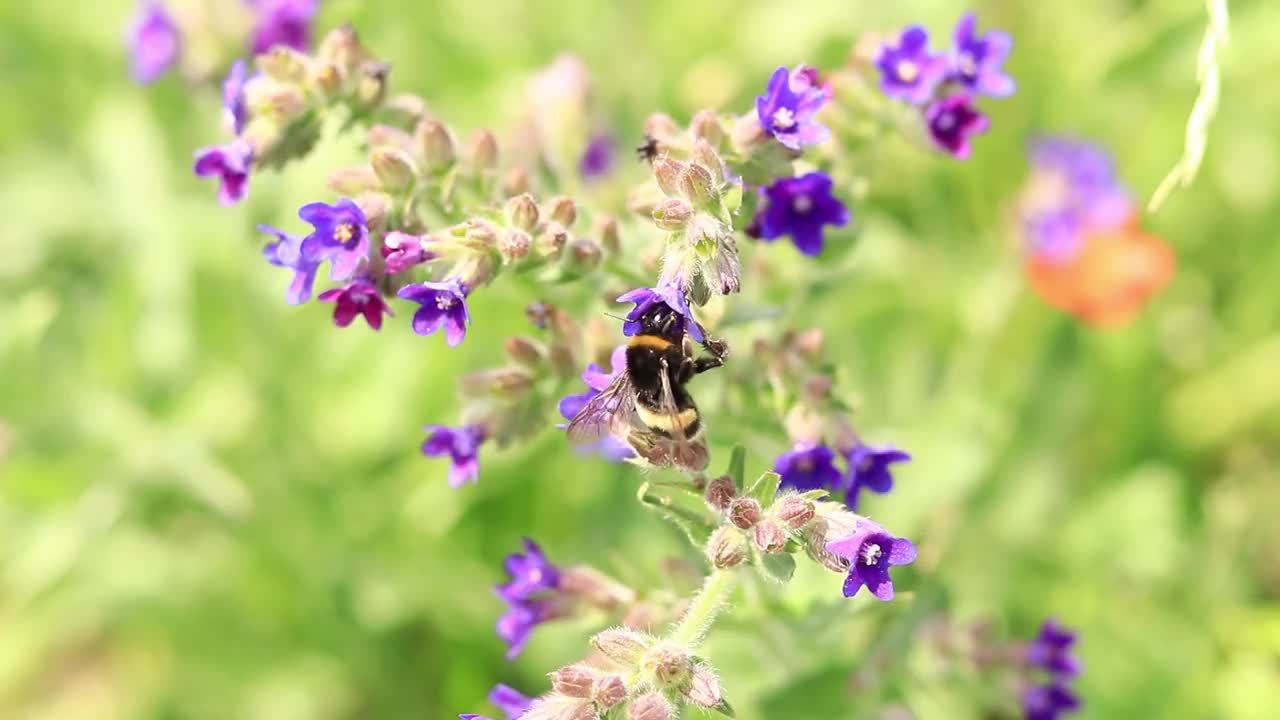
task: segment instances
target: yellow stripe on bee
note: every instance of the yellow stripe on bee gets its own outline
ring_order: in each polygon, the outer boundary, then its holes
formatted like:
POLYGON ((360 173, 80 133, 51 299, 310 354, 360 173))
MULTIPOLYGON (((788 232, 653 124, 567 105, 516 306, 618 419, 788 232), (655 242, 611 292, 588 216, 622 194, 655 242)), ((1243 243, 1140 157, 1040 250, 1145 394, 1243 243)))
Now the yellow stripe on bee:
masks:
POLYGON ((664 338, 654 335, 635 335, 630 338, 629 343, 629 347, 647 347, 662 351, 670 347, 672 343, 664 338))
POLYGON ((669 433, 676 430, 684 430, 694 423, 698 417, 697 409, 691 408, 680 411, 673 417, 667 414, 655 412, 637 402, 636 410, 641 420, 647 427, 664 431, 669 433))

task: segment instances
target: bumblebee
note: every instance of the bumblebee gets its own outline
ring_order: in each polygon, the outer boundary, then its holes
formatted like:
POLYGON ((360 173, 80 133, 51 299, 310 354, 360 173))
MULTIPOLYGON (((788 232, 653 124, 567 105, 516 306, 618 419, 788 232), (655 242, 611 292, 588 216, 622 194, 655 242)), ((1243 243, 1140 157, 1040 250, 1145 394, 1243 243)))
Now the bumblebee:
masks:
POLYGON ((610 434, 626 441, 641 458, 656 466, 676 466, 693 471, 702 471, 710 459, 703 436, 703 423, 696 404, 686 386, 695 375, 723 365, 728 350, 722 342, 708 338, 703 347, 708 354, 695 358, 692 341, 685 331, 685 318, 665 305, 641 318, 641 330, 629 339, 626 351, 626 367, 605 390, 590 400, 568 425, 569 439, 576 444, 593 443, 610 434))

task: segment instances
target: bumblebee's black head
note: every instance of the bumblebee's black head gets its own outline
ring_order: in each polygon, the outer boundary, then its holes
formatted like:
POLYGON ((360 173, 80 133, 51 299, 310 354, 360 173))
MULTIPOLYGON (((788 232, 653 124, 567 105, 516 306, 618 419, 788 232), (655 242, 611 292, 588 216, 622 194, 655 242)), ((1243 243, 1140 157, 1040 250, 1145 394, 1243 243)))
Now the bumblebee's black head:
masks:
POLYGON ((679 344, 683 338, 686 328, 686 319, 680 314, 665 304, 658 303, 640 318, 640 330, 638 334, 659 336, 673 343, 679 344))

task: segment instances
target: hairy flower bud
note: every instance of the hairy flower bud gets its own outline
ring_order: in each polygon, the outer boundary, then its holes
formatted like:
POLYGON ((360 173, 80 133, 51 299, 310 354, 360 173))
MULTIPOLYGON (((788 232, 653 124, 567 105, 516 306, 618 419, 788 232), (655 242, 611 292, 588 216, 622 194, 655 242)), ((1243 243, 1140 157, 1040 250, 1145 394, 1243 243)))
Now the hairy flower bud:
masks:
POLYGON ((527 193, 521 193, 508 199, 504 207, 504 217, 507 225, 526 231, 532 231, 539 222, 540 213, 536 201, 527 193))
POLYGON ((461 225, 463 244, 473 249, 480 250, 489 250, 497 246, 499 237, 497 227, 485 220, 472 219, 466 221, 461 225))
POLYGON ((389 146, 382 146, 374 149, 371 153, 370 159, 371 165, 383 188, 393 192, 403 190, 411 186, 417 173, 413 160, 407 152, 398 148, 389 146))
POLYGON ((692 157, 695 164, 709 171, 714 185, 719 186, 725 182, 724 161, 708 142, 701 139, 695 142, 692 157))
POLYGON ((373 192, 360 194, 354 200, 364 214, 366 218, 366 225, 370 230, 377 231, 385 229, 386 220, 393 201, 386 193, 373 192))
POLYGON ((292 83, 282 82, 264 75, 249 79, 244 86, 245 102, 253 115, 269 117, 279 123, 286 123, 301 113, 306 108, 306 99, 302 88, 292 83))
POLYGON ((387 111, 412 121, 406 125, 414 124, 427 116, 428 110, 426 102, 422 97, 412 93, 400 93, 388 99, 385 105, 387 111))
POLYGON ((509 358, 515 363, 531 369, 535 369, 545 362, 547 351, 540 343, 533 339, 522 336, 508 337, 504 342, 504 350, 509 358))
POLYGON ((612 661, 626 668, 634 668, 638 666, 642 658, 652 643, 652 638, 637 632, 622 628, 609 628, 595 635, 591 640, 593 646, 612 661))
POLYGON ((716 195, 713 177, 708 169, 698 164, 688 164, 679 179, 679 185, 682 195, 687 198, 696 205, 703 205, 711 201, 716 195))
POLYGON ((528 171, 524 168, 519 166, 510 168, 503 177, 502 184, 503 197, 512 197, 528 191, 530 187, 528 171))
POLYGON ((653 209, 652 214, 655 223, 660 229, 670 231, 679 231, 684 229, 693 213, 693 207, 686 201, 679 198, 666 198, 653 209))
POLYGON ((569 197, 559 196, 548 201, 545 211, 545 216, 554 222, 558 223, 565 228, 572 227, 577 215, 576 206, 573 200, 569 197))
POLYGON ((805 355, 811 357, 816 357, 821 354, 824 343, 824 334, 821 328, 812 328, 802 331, 797 335, 793 346, 796 350, 805 355))
POLYGON ((746 560, 748 549, 747 543, 740 531, 732 527, 722 526, 715 531, 708 540, 706 551, 707 556, 714 568, 724 569, 740 565, 746 560))
POLYGON ((329 32, 322 40, 315 55, 319 60, 330 63, 337 67, 345 78, 353 76, 360 65, 370 57, 367 50, 363 47, 354 28, 350 25, 343 25, 329 32))
POLYGON ((618 675, 604 675, 596 679, 591 692, 591 697, 594 702, 603 708, 612 708, 626 699, 628 692, 622 677, 618 675))
POLYGON ((327 178, 327 186, 341 195, 352 196, 365 192, 378 189, 381 184, 378 176, 370 166, 353 166, 333 171, 327 178))
POLYGON ((588 698, 592 697, 594 686, 599 675, 598 671, 583 664, 576 664, 561 668, 549 674, 553 690, 565 696, 580 698, 588 698))
POLYGON ((790 530, 798 530, 810 522, 815 516, 815 508, 813 502, 798 495, 786 495, 777 501, 771 509, 775 517, 790 530))
POLYGON ((670 116, 664 113, 653 113, 646 119, 644 131, 647 136, 665 144, 671 144, 680 134, 680 127, 670 116))
POLYGON ((424 159, 429 170, 439 170, 451 166, 456 158, 456 144, 450 131, 446 126, 436 120, 428 119, 419 123, 415 129, 415 139, 418 145, 418 150, 424 159))
POLYGON ((361 64, 359 80, 356 90, 356 98, 362 108, 371 109, 379 105, 384 99, 387 86, 387 79, 391 68, 390 64, 370 61, 361 64))
POLYGON ((665 154, 656 158, 653 162, 653 170, 654 176, 662 192, 669 197, 680 197, 684 194, 681 185, 681 178, 685 171, 687 164, 672 158, 665 154))
POLYGON ((824 402, 830 394, 833 388, 834 382, 829 376, 821 375, 813 375, 806 379, 803 386, 803 397, 812 404, 818 405, 824 402))
POLYGON ((467 150, 467 156, 474 167, 481 170, 489 170, 497 167, 499 152, 496 136, 491 131, 484 129, 478 129, 473 132, 469 139, 467 150))
POLYGON ((339 95, 343 82, 343 75, 341 70, 336 64, 326 61, 316 61, 312 66, 311 74, 309 79, 310 85, 318 91, 321 96, 327 99, 332 99, 339 95))
POLYGON ((367 132, 366 138, 368 146, 372 149, 384 146, 394 147, 407 151, 414 151, 413 137, 407 132, 396 127, 384 124, 377 124, 370 127, 367 132))
POLYGON ((719 707, 723 701, 720 686, 716 675, 708 668, 699 665, 694 671, 690 683, 683 693, 689 701, 700 707, 709 709, 719 707))
POLYGON ((725 136, 725 131, 715 113, 708 110, 703 110, 695 114, 690 122, 690 133, 695 139, 709 143, 714 146, 719 144, 725 136))
POLYGON ((756 113, 747 113, 740 117, 736 122, 730 133, 730 139, 733 146, 739 149, 745 149, 768 141, 772 136, 760 123, 756 113))
POLYGON ((533 243, 532 237, 526 232, 522 230, 509 228, 504 230, 498 240, 497 247, 505 262, 509 263, 521 260, 528 256, 533 243))
POLYGON ((585 565, 577 565, 564 568, 561 574, 558 589, 565 594, 582 600, 593 607, 608 611, 612 611, 635 602, 636 592, 596 569, 585 565))
POLYGON ((658 692, 649 692, 632 701, 627 708, 627 720, 675 720, 674 710, 669 701, 658 692))
POLYGON ((527 369, 516 367, 502 368, 478 371, 462 375, 460 382, 462 392, 464 396, 477 398, 490 397, 506 398, 520 396, 532 387, 533 378, 527 369))
POLYGON ((565 255, 564 268, 568 273, 577 274, 589 272, 598 267, 603 257, 603 253, 599 245, 587 238, 577 238, 568 246, 568 251, 565 255))
POLYGON ((733 478, 728 475, 722 475, 709 481, 705 489, 704 498, 709 509, 716 512, 726 511, 737 495, 737 489, 733 478))
POLYGON ((774 554, 782 552, 785 548, 787 537, 785 532, 779 524, 771 520, 766 520, 755 525, 753 529, 753 542, 758 550, 766 554, 774 554))
POLYGON ((617 256, 620 251, 620 240, 617 222, 615 218, 605 215, 598 215, 593 222, 592 233, 599 241, 602 247, 609 256, 617 256))
POLYGON ((826 530, 826 520, 818 519, 809 526, 804 534, 804 543, 806 554, 813 560, 829 570, 839 573, 847 572, 849 568, 849 561, 830 552, 826 548, 828 534, 826 530))
POLYGON ((279 82, 294 84, 302 84, 307 80, 309 58, 304 54, 284 45, 275 45, 267 53, 258 55, 254 60, 257 67, 263 74, 279 82))
POLYGON ((753 498, 747 497, 734 500, 729 507, 729 520, 734 526, 744 530, 749 529, 759 522, 762 515, 761 503, 753 498))
POLYGON ((536 237, 534 247, 537 254, 543 257, 557 257, 562 252, 568 241, 568 235, 563 229, 553 227, 545 230, 536 237))
POLYGON ((691 660, 689 654, 683 647, 671 642, 663 642, 648 650, 642 661, 642 669, 646 671, 655 685, 660 688, 680 687, 689 681, 691 660))

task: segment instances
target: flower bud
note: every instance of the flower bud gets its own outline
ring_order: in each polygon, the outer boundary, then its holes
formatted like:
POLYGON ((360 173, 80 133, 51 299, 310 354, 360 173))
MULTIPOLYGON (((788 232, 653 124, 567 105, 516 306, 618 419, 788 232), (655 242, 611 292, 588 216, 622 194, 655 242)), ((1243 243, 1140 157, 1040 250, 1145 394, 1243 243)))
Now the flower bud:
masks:
POLYGON ((690 133, 696 139, 718 146, 725 136, 725 132, 714 112, 707 110, 703 110, 695 114, 690 122, 690 133))
POLYGON ((591 692, 591 697, 594 702, 603 708, 612 708, 626 699, 628 692, 622 677, 618 675, 605 675, 597 678, 591 692))
POLYGON ((761 125, 756 113, 747 113, 739 118, 732 129, 730 135, 731 144, 736 148, 743 149, 766 142, 771 136, 761 125))
POLYGON ((477 250, 489 250, 495 248, 498 243, 498 228, 486 221, 474 219, 465 221, 462 227, 463 244, 477 250))
POLYGON ((504 398, 520 396, 532 387, 533 377, 526 369, 517 367, 502 368, 478 371, 464 374, 460 380, 461 390, 464 396, 477 398, 492 397, 504 398))
POLYGON ((528 256, 533 243, 532 237, 526 232, 522 230, 509 228, 504 230, 498 240, 497 248, 506 263, 518 262, 528 256))
POLYGON ((712 175, 708 169, 698 164, 688 164, 679 180, 681 194, 695 204, 700 205, 707 203, 714 197, 716 192, 712 175))
POLYGON ((411 187, 417 172, 412 159, 404 150, 388 146, 374 148, 371 154, 371 164, 374 172, 380 181, 383 189, 395 192, 411 187))
POLYGON ((412 93, 402 93, 389 98, 385 105, 386 110, 394 114, 408 119, 416 123, 427 116, 428 110, 426 102, 422 97, 412 93))
POLYGON ((599 266, 603 256, 600 246, 590 239, 584 238, 577 238, 568 246, 568 251, 565 255, 564 269, 571 274, 580 274, 592 271, 599 266))
POLYGON ((743 563, 747 557, 748 547, 746 540, 737 529, 721 525, 709 538, 706 550, 707 557, 713 566, 718 569, 724 569, 737 566, 743 563))
POLYGON ((551 199, 548 203, 545 209, 545 214, 550 220, 558 223, 565 228, 571 227, 576 218, 576 207, 574 201, 570 198, 562 196, 551 199))
POLYGON ((755 525, 753 529, 753 541, 757 549, 763 553, 768 554, 780 553, 784 550, 787 539, 786 533, 778 523, 771 520, 766 520, 755 525))
POLYGON ((294 84, 281 82, 264 75, 252 78, 244 85, 245 102, 253 115, 268 116, 280 123, 284 123, 300 114, 305 109, 306 101, 302 88, 294 84))
POLYGON ((279 82, 302 85, 307 79, 309 58, 302 53, 283 45, 275 45, 267 53, 258 55, 254 60, 257 67, 263 74, 279 82))
POLYGON ((821 405, 829 396, 833 388, 833 380, 829 376, 821 375, 814 375, 806 379, 803 386, 803 396, 810 404, 821 405))
POLYGON ((387 217, 392 204, 391 198, 384 193, 374 192, 369 192, 360 195, 355 198, 356 203, 366 217, 366 225, 370 230, 379 231, 384 229, 387 217))
POLYGON ((502 190, 504 197, 512 197, 528 191, 530 186, 528 171, 522 167, 513 167, 503 176, 502 185, 502 190))
POLYGON ((599 673, 588 666, 581 664, 577 664, 561 668, 549 674, 553 690, 563 695, 578 698, 588 698, 592 697, 594 687, 599 673))
POLYGON ((703 708, 715 708, 720 706, 723 701, 718 680, 714 673, 708 668, 700 666, 694 670, 689 686, 683 691, 685 696, 690 702, 703 708))
POLYGON ((827 535, 825 528, 826 521, 820 519, 807 529, 804 535, 805 550, 808 557, 829 570, 839 573, 847 572, 849 568, 849 561, 834 554, 826 549, 827 535))
POLYGON ((371 149, 386 146, 394 147, 407 151, 413 151, 415 142, 410 134, 399 128, 384 124, 377 124, 370 127, 367 132, 367 144, 371 149))
POLYGON ((824 342, 824 335, 822 329, 818 328, 811 328, 798 334, 794 343, 794 348, 801 353, 810 357, 815 357, 821 354, 824 342))
POLYGON ((653 209, 652 214, 655 223, 660 229, 670 231, 679 231, 684 229, 693 213, 693 207, 685 200, 672 197, 664 200, 653 209))
POLYGON ((655 178, 662 192, 669 197, 680 197, 684 194, 681 185, 681 178, 685 171, 687 165, 664 154, 655 159, 652 166, 655 178))
POLYGON ((669 145, 680 133, 680 129, 677 123, 668 115, 664 113, 653 113, 646 119, 644 131, 647 136, 669 145))
POLYGON ((359 81, 356 90, 356 98, 362 108, 371 109, 379 105, 384 99, 387 86, 387 80, 391 67, 388 63, 368 61, 361 65, 359 81))
POLYGON ((497 167, 499 153, 496 136, 490 131, 485 129, 478 129, 473 132, 469 139, 467 150, 467 156, 474 167, 481 170, 488 170, 497 167))
POLYGON ((608 611, 612 611, 635 602, 636 594, 633 590, 594 568, 584 565, 575 565, 563 569, 557 588, 564 594, 584 601, 593 607, 608 611))
POLYGON ((608 255, 615 256, 620 253, 620 240, 617 221, 613 217, 605 215, 598 215, 593 223, 592 234, 599 239, 601 246, 608 255))
POLYGON ((650 692, 632 701, 627 708, 626 720, 675 720, 674 710, 669 701, 658 692, 650 692))
POLYGON ((415 138, 419 151, 426 162, 427 168, 433 171, 449 167, 453 164, 456 158, 455 143, 450 130, 440 122, 429 119, 419 123, 415 129, 415 138))
POLYGON ((653 603, 647 602, 636 602, 627 612, 621 621, 623 626, 628 628, 647 632, 669 620, 669 613, 653 603))
POLYGON ((683 648, 671 642, 663 642, 650 650, 643 658, 642 667, 651 677, 655 685, 660 688, 678 687, 685 684, 689 678, 691 661, 688 652, 683 648))
POLYGON ((335 63, 324 61, 317 61, 313 63, 310 79, 310 85, 316 89, 323 98, 330 99, 335 97, 341 92, 343 81, 343 75, 341 70, 335 63))
POLYGON ((815 516, 815 508, 813 502, 799 495, 786 495, 777 501, 771 509, 775 517, 789 530, 798 530, 810 522, 815 516))
POLYGON ((646 651, 652 643, 652 639, 647 636, 637 632, 621 628, 609 628, 595 635, 591 640, 593 646, 612 661, 626 668, 634 668, 638 666, 646 651))
POLYGON ((527 193, 521 193, 508 199, 504 207, 504 217, 507 225, 526 231, 532 231, 538 223, 540 215, 538 207, 532 196, 527 193))
POLYGON ((504 342, 504 350, 509 358, 514 362, 522 366, 532 369, 538 368, 546 359, 546 349, 535 340, 522 336, 508 337, 504 342))
POLYGON ((338 194, 346 196, 352 196, 360 193, 378 189, 381 183, 378 176, 370 166, 353 166, 334 171, 327 177, 327 185, 338 194))
POLYGON ((724 162, 717 152, 704 140, 699 140, 695 142, 692 156, 693 162, 709 171, 714 185, 718 186, 725 182, 724 162))
POLYGON ((729 520, 734 526, 744 530, 749 529, 761 520, 761 504, 753 498, 747 497, 734 500, 729 507, 729 520))
POLYGON ((734 480, 728 475, 723 475, 709 481, 705 489, 704 498, 709 509, 716 512, 727 510, 737 495, 737 490, 734 480))
POLYGON ((319 60, 330 63, 337 67, 344 77, 349 77, 353 75, 360 64, 369 58, 368 52, 362 45, 355 30, 351 25, 347 24, 334 29, 325 36, 317 49, 316 56, 319 60))
POLYGON ((535 253, 543 257, 557 257, 563 250, 568 241, 568 234, 559 228, 549 228, 537 236, 534 242, 535 253))

